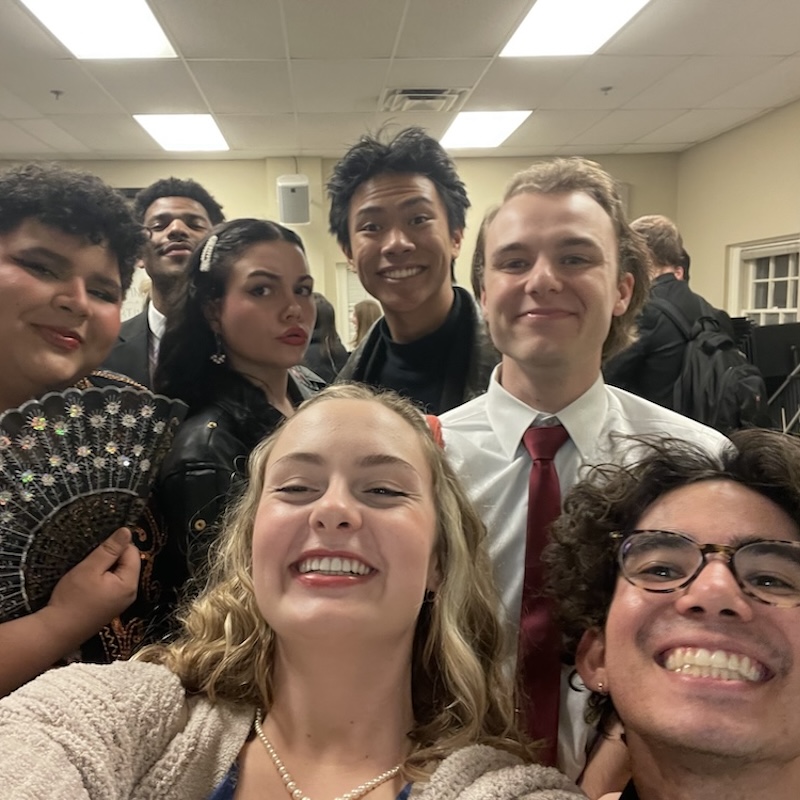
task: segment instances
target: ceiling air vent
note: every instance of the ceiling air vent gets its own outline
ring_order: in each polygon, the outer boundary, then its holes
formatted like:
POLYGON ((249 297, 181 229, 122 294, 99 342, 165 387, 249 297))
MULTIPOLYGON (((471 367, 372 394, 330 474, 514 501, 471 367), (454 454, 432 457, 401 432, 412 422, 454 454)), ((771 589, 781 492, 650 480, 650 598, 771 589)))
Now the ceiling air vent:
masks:
POLYGON ((466 97, 467 89, 387 89, 382 96, 381 110, 385 112, 407 112, 412 111, 435 112, 447 112, 452 110, 466 97))

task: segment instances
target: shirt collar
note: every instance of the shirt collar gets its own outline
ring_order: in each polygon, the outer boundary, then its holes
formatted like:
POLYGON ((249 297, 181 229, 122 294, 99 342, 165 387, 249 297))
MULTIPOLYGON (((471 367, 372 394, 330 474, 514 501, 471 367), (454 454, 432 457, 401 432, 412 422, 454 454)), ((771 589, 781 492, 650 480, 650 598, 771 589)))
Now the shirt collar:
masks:
POLYGON ((532 425, 563 424, 582 459, 587 459, 594 449, 599 438, 608 410, 608 399, 601 373, 594 383, 583 395, 555 414, 538 411, 510 394, 499 382, 500 368, 500 364, 493 370, 487 393, 486 411, 489 423, 506 457, 511 459, 521 445, 523 434, 532 425))
POLYGON ((166 323, 166 316, 156 309, 153 303, 149 301, 147 308, 147 318, 148 326, 154 338, 160 341, 164 334, 166 323))

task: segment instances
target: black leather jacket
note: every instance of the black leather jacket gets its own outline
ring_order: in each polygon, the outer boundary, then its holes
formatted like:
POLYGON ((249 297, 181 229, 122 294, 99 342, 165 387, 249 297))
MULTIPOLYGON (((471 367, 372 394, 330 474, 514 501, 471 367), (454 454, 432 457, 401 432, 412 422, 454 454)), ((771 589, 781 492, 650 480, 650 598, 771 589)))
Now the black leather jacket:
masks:
MULTIPOLYGON (((263 392, 236 373, 225 371, 213 391, 209 404, 190 416, 178 430, 172 449, 164 461, 156 487, 155 494, 164 513, 171 542, 185 555, 190 573, 202 572, 207 562, 208 548, 215 537, 216 525, 225 507, 241 487, 246 476, 246 460, 257 443, 273 431, 285 417, 267 401, 263 392)), ((324 386, 314 374, 300 366, 290 370, 289 393, 294 406, 324 386)))

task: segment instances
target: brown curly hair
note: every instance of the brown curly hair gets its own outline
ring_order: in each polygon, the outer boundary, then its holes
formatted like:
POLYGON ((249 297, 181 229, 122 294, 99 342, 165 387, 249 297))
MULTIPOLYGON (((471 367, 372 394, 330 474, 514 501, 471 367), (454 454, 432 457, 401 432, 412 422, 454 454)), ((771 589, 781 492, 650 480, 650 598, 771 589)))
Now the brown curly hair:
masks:
MULTIPOLYGON (((669 439, 639 438, 649 450, 643 459, 630 466, 606 465, 595 467, 586 479, 574 487, 565 498, 563 512, 551 529, 551 541, 543 555, 548 573, 548 592, 552 595, 563 636, 565 662, 574 665, 578 643, 587 629, 602 629, 605 625, 617 582, 617 543, 610 534, 635 529, 645 511, 668 492, 698 482, 712 480, 729 480, 755 491, 773 502, 795 520, 800 520, 800 438, 774 431, 751 429, 731 433, 731 444, 718 453, 712 453, 690 442, 669 439)), ((606 717, 614 710, 610 697, 592 692, 587 713, 589 722, 606 717)))

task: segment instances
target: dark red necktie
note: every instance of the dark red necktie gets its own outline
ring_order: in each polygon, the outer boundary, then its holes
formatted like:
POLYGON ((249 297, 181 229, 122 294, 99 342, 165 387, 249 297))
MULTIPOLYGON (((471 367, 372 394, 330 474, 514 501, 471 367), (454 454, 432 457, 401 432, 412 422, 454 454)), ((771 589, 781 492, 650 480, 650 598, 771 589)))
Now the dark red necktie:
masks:
POLYGON ((525 565, 518 649, 518 674, 520 683, 523 721, 528 734, 535 740, 545 740, 539 756, 546 765, 556 765, 561 667, 560 660, 561 647, 560 634, 553 617, 551 601, 543 596, 544 572, 541 556, 548 539, 548 528, 561 511, 560 485, 553 458, 569 436, 561 424, 550 427, 531 427, 524 433, 523 442, 532 459, 529 487, 525 565))

